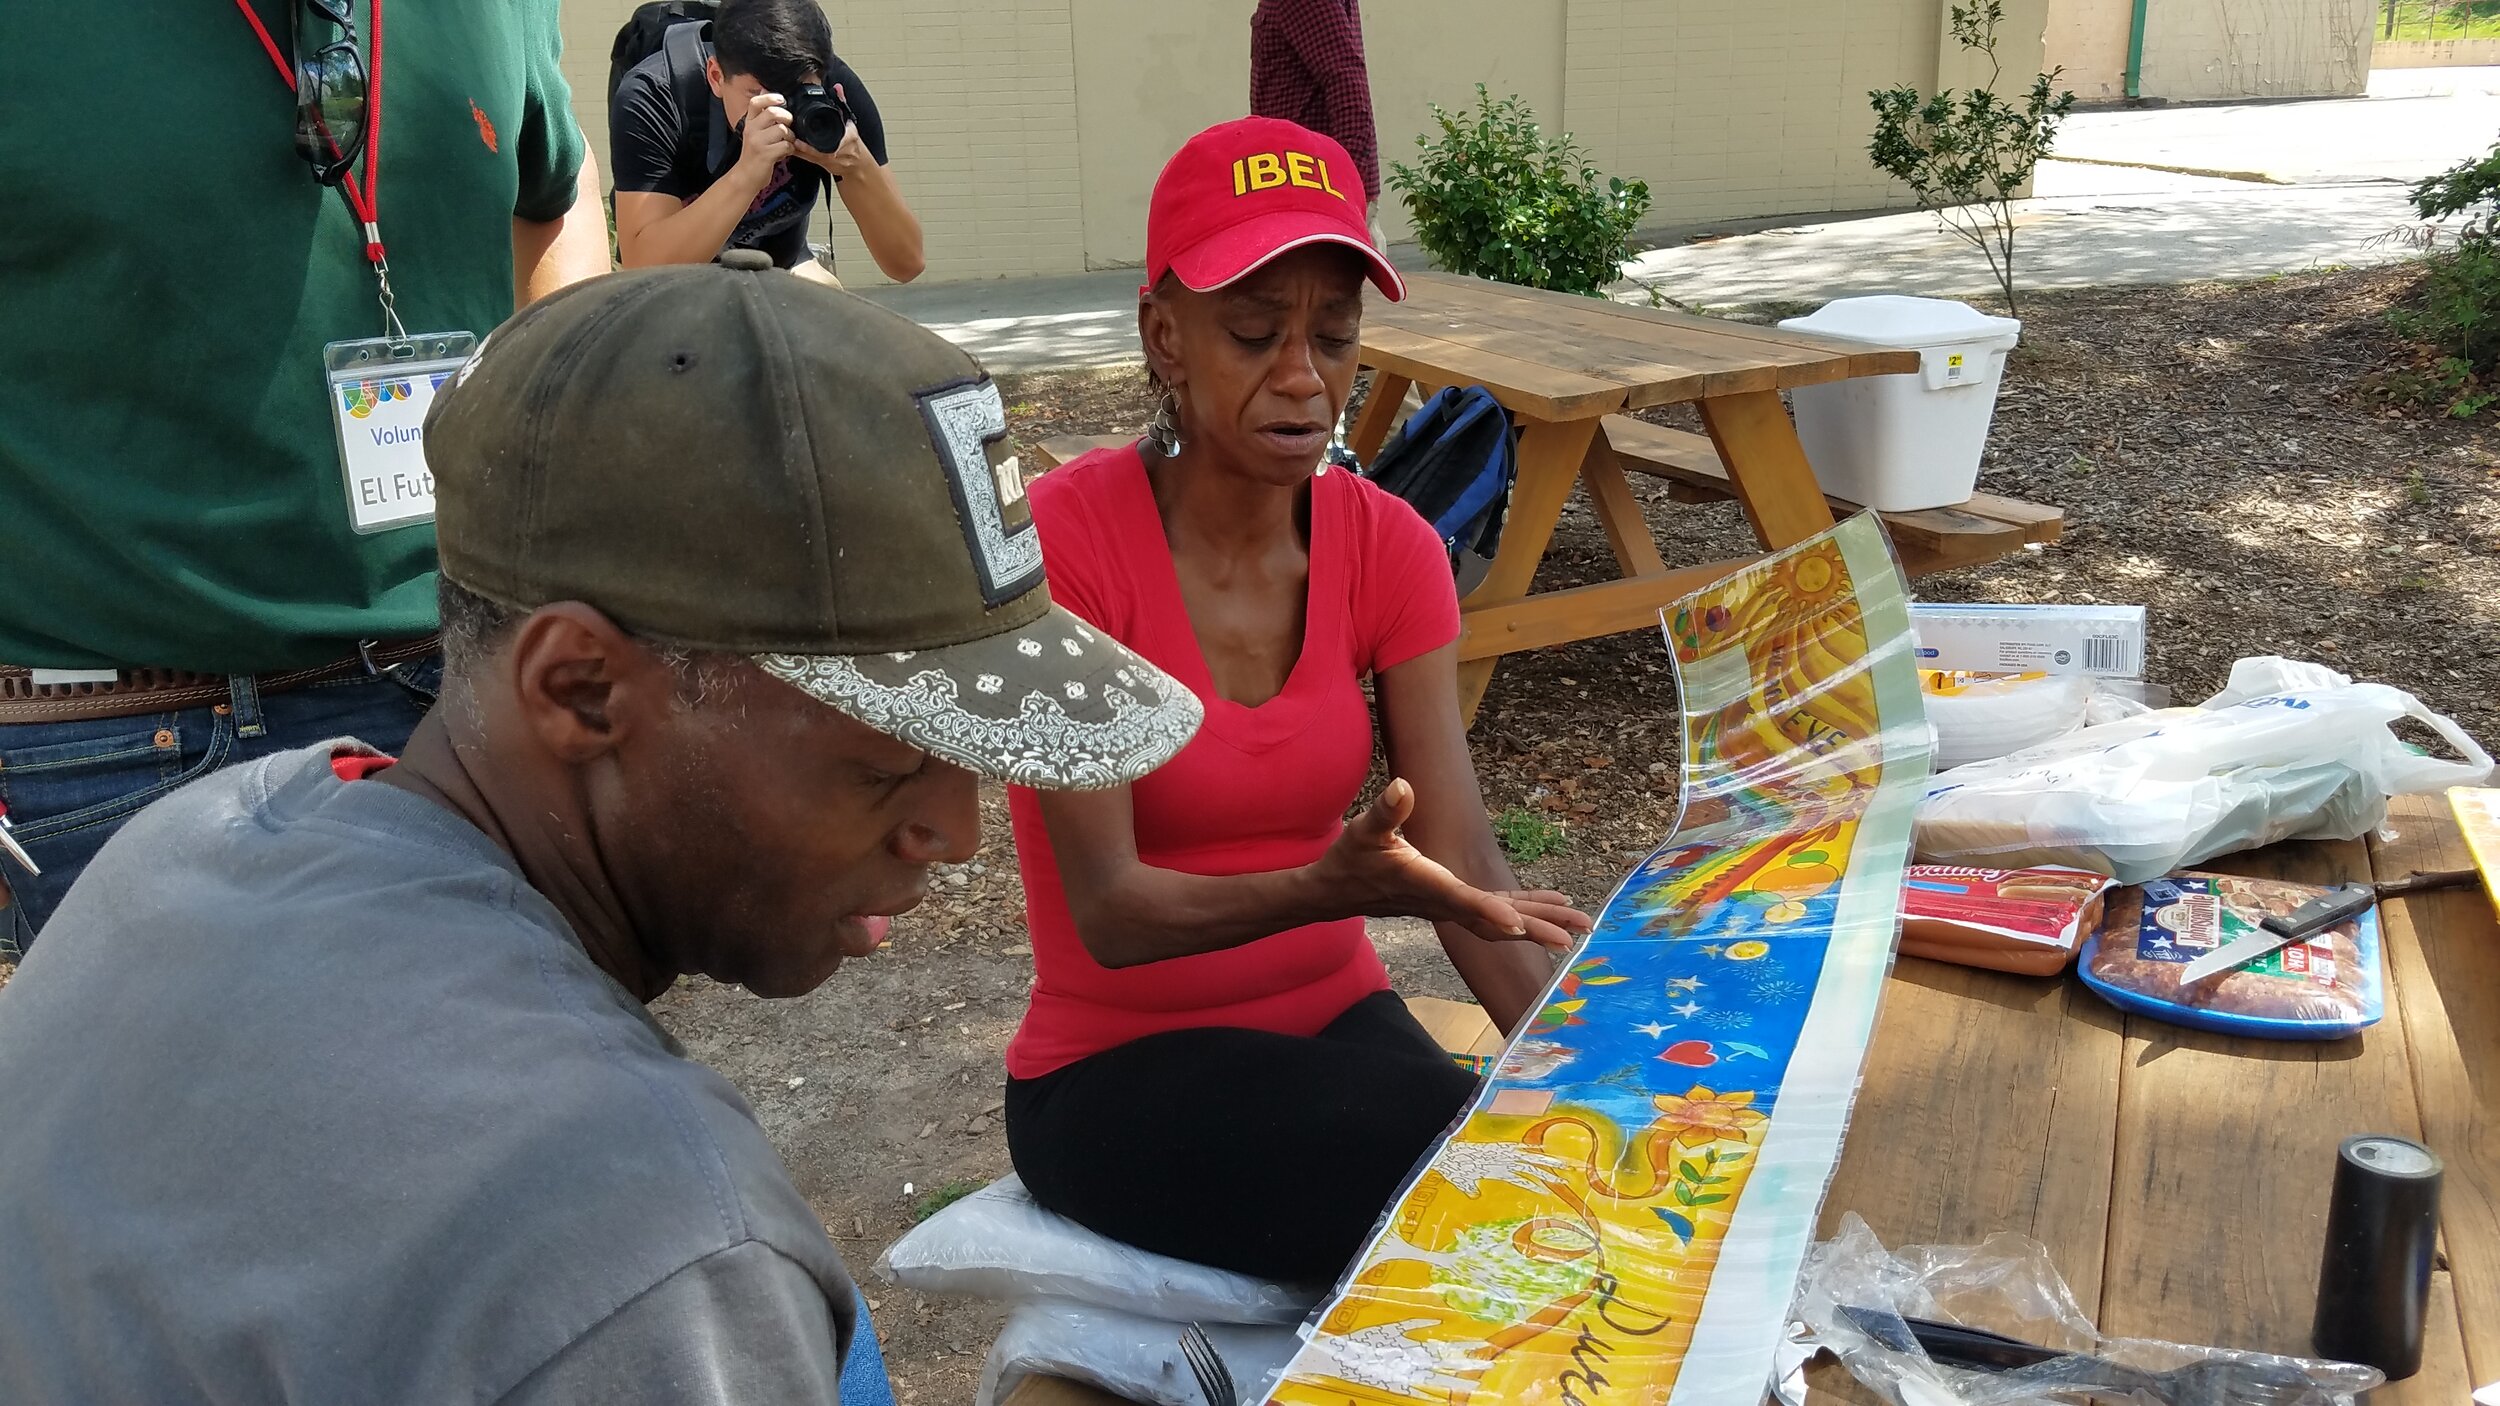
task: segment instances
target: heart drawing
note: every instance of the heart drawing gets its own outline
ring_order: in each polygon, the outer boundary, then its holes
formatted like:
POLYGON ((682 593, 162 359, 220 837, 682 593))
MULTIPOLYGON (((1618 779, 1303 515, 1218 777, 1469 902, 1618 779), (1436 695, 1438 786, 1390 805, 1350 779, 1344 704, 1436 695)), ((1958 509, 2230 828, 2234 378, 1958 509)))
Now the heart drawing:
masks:
POLYGON ((1708 1040, 1688 1039, 1673 1044, 1660 1053, 1659 1059, 1680 1065, 1697 1068, 1706 1067, 1718 1063, 1718 1057, 1708 1040))

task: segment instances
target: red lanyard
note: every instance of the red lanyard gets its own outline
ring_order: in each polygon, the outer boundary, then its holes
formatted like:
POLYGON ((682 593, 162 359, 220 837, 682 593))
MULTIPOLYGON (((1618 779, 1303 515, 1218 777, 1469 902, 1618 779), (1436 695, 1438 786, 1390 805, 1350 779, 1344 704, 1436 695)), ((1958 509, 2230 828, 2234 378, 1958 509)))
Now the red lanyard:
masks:
MULTIPOLYGON (((382 123, 383 38, 382 0, 370 0, 370 29, 363 153, 364 185, 360 190, 352 167, 339 187, 363 230, 366 258, 376 269, 389 331, 402 336, 389 283, 388 268, 378 226, 378 182, 380 131, 382 123)), ((249 0, 234 0, 290 91, 297 89, 297 77, 249 0)))

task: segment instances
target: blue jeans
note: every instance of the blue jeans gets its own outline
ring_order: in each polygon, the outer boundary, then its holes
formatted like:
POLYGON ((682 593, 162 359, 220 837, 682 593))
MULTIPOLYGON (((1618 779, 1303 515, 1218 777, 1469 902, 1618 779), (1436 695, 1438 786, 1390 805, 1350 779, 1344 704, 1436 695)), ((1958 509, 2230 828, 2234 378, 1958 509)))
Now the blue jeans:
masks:
POLYGON ((865 1297, 855 1289, 856 1320, 854 1334, 842 1365, 838 1386, 840 1406, 895 1406, 895 1397, 865 1297))
MULTIPOLYGON (((0 916, 0 960, 13 959, 29 945, 88 862, 131 815, 177 787, 229 765, 345 736, 396 756, 425 709, 416 691, 390 678, 358 677, 262 696, 246 677, 235 680, 227 703, 115 718, 0 725, 0 803, 5 803, 13 835, 43 869, 37 877, 0 857, 0 874, 15 898, 0 916)), ((400 666, 397 677, 429 693, 439 685, 438 656, 400 666)))

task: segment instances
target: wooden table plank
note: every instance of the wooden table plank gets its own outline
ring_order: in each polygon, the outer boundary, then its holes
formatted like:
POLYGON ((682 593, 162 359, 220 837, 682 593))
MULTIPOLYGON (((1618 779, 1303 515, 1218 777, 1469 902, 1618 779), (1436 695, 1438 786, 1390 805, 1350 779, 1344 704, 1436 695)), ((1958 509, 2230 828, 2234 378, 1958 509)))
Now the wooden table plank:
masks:
POLYGON ((2122 1040, 2119 1014, 2073 982, 2017 976, 1906 957, 1895 968, 1867 1059, 1844 1153, 1825 1203, 1821 1229, 1828 1236, 1845 1212, 1859 1213, 1885 1244, 1974 1244, 1999 1231, 2013 1230, 2042 1241, 2083 1304, 2098 1298, 2110 1201, 2122 1040))
POLYGON ((1445 275, 1429 275, 1410 280, 1409 302, 1367 314, 1457 341, 1494 348, 1531 332, 1559 365, 1623 380, 1631 409, 1759 389, 1781 389, 1862 375, 1915 371, 1917 353, 1870 347, 1752 325, 1445 275))
POLYGON ((2422 1369, 2411 1377, 2378 1390, 2368 1398, 2370 1406, 2464 1406, 2478 1382, 2470 1373, 2452 1275, 2444 1269, 2433 1272, 2429 1294, 2422 1369))
POLYGON ((1634 324, 1615 326, 1602 319, 1565 318, 1537 305, 1473 308, 1428 302, 1366 317, 1367 342, 1372 316, 1389 326, 1467 350, 1448 366, 1458 381, 1470 381, 1474 354, 1512 355, 1525 346, 1535 347, 1535 359, 1556 369, 1615 384, 1627 392, 1626 404, 1634 408, 1753 390, 1778 389, 1781 364, 1822 362, 1832 358, 1820 349, 1771 348, 1752 343, 1674 346, 1656 330, 1634 324))
MULTIPOLYGON (((2445 1161, 2441 1215, 2447 1262, 2473 1383, 2500 1381, 2500 924, 2479 885, 2403 896, 2381 905, 2391 984, 2401 992, 2402 1026, 2412 1064, 2422 1140, 2445 1161)), ((2443 797, 2401 797, 2390 803, 2392 839, 2373 841, 2375 868, 2385 878, 2469 867, 2471 862, 2443 797)))
POLYGON ((1034 1375, 1024 1378, 1005 1398, 1001 1406, 1131 1406, 1125 1399, 1091 1385, 1053 1376, 1034 1375))
POLYGON ((1633 495, 1613 452, 1594 439, 1579 474, 1620 569, 1626 577, 1653 576, 1665 573, 1667 568, 1639 500, 1633 495))
POLYGON ((1361 361, 1377 371, 1389 371, 1423 384, 1482 384, 1510 409, 1539 421, 1558 421, 1602 415, 1623 408, 1626 393, 1620 383, 1554 367, 1525 357, 1459 345, 1407 327, 1368 318, 1363 327, 1361 361))
POLYGON ((1376 370, 1373 375, 1362 410, 1348 437, 1347 445, 1363 465, 1370 465, 1385 445, 1390 434, 1399 423, 1405 397, 1413 384, 1412 377, 1385 370, 1376 370))
POLYGON ((1663 606, 1726 577, 1760 558, 1744 558, 1536 594, 1519 600, 1497 604, 1471 604, 1463 608, 1459 655, 1463 670, 1468 662, 1493 660, 1501 655, 1628 631, 1661 629, 1659 613, 1663 606))
POLYGON ((1425 286, 1437 296, 1475 297, 1487 301, 1540 303, 1576 309, 1595 309, 1591 316, 1601 315, 1625 323, 1637 323, 1671 331, 1698 330, 1714 338, 1749 341, 1780 348, 1816 348, 1841 359, 1869 359, 1854 374, 1883 374, 1889 370, 1916 370, 1917 354, 1882 348, 1831 337, 1612 299, 1590 299, 1571 294, 1440 273, 1427 273, 1408 276, 1409 291, 1425 286))
MULTIPOLYGON (((1915 1244, 1976 1244, 1998 1230, 2018 1231, 2043 1243, 2082 1304, 2097 1300, 2108 1221, 2122 1041, 2120 1015, 2072 981, 2023 977, 1903 957, 1888 984, 1841 1160, 1824 1206, 1820 1234, 1830 1236, 1844 1213, 1857 1212, 1887 1247, 1915 1244)), ((1874 1406, 1878 1399, 1832 1362, 1809 1372, 1813 1406, 1874 1406)))
POLYGON ((1785 406, 1776 393, 1766 391, 1701 401, 1700 408, 1706 426, 1760 543, 1773 550, 1792 545, 1832 527, 1835 521, 1809 465, 1785 406))
MULTIPOLYGON (((2357 1133, 2420 1136, 2398 990, 2390 982, 2385 1020, 2356 1038, 2327 1042, 2273 1041, 2228 1037, 2130 1016, 2120 1100, 2113 1218, 2099 1313, 2102 1332, 2307 1356, 2328 1201, 2339 1143, 2357 1133)), ((2319 884, 2370 880, 2367 846, 2352 842, 2288 844, 2212 862, 2215 870, 2319 884)), ((2462 1374, 2462 1363, 2442 1361, 2420 1380, 2433 1384, 2462 1374)), ((2387 1396, 2408 1403, 2425 1387, 2407 1382, 2387 1396)))

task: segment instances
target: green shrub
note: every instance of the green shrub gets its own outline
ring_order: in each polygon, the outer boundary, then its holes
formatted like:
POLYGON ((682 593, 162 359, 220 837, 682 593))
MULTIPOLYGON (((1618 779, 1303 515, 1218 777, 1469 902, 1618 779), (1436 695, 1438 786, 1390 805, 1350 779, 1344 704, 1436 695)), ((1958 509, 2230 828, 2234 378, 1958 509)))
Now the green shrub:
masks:
POLYGON ((1497 102, 1480 83, 1474 110, 1454 115, 1435 103, 1431 113, 1441 132, 1437 141, 1416 137, 1421 154, 1415 165, 1394 162, 1388 184, 1400 193, 1425 252, 1442 269, 1530 287, 1599 296, 1631 255, 1630 235, 1652 204, 1646 182, 1602 177, 1570 135, 1545 139, 1531 112, 1515 94, 1497 102))
POLYGON ((2492 381, 2500 366, 2500 143, 2490 153, 2417 184, 2411 191, 2412 204, 2426 221, 2464 215, 2453 246, 2430 253, 2417 305, 2395 309, 2391 316, 2399 333, 2425 344, 2440 356, 2436 384, 2451 413, 2469 417, 2496 400, 2492 381))
POLYGON ((2500 236, 2500 143, 2496 143, 2490 152, 2480 158, 2468 160, 2442 173, 2419 182, 2409 192, 2418 213, 2426 220, 2462 214, 2469 218, 2457 232, 2460 243, 2489 243, 2500 236))

